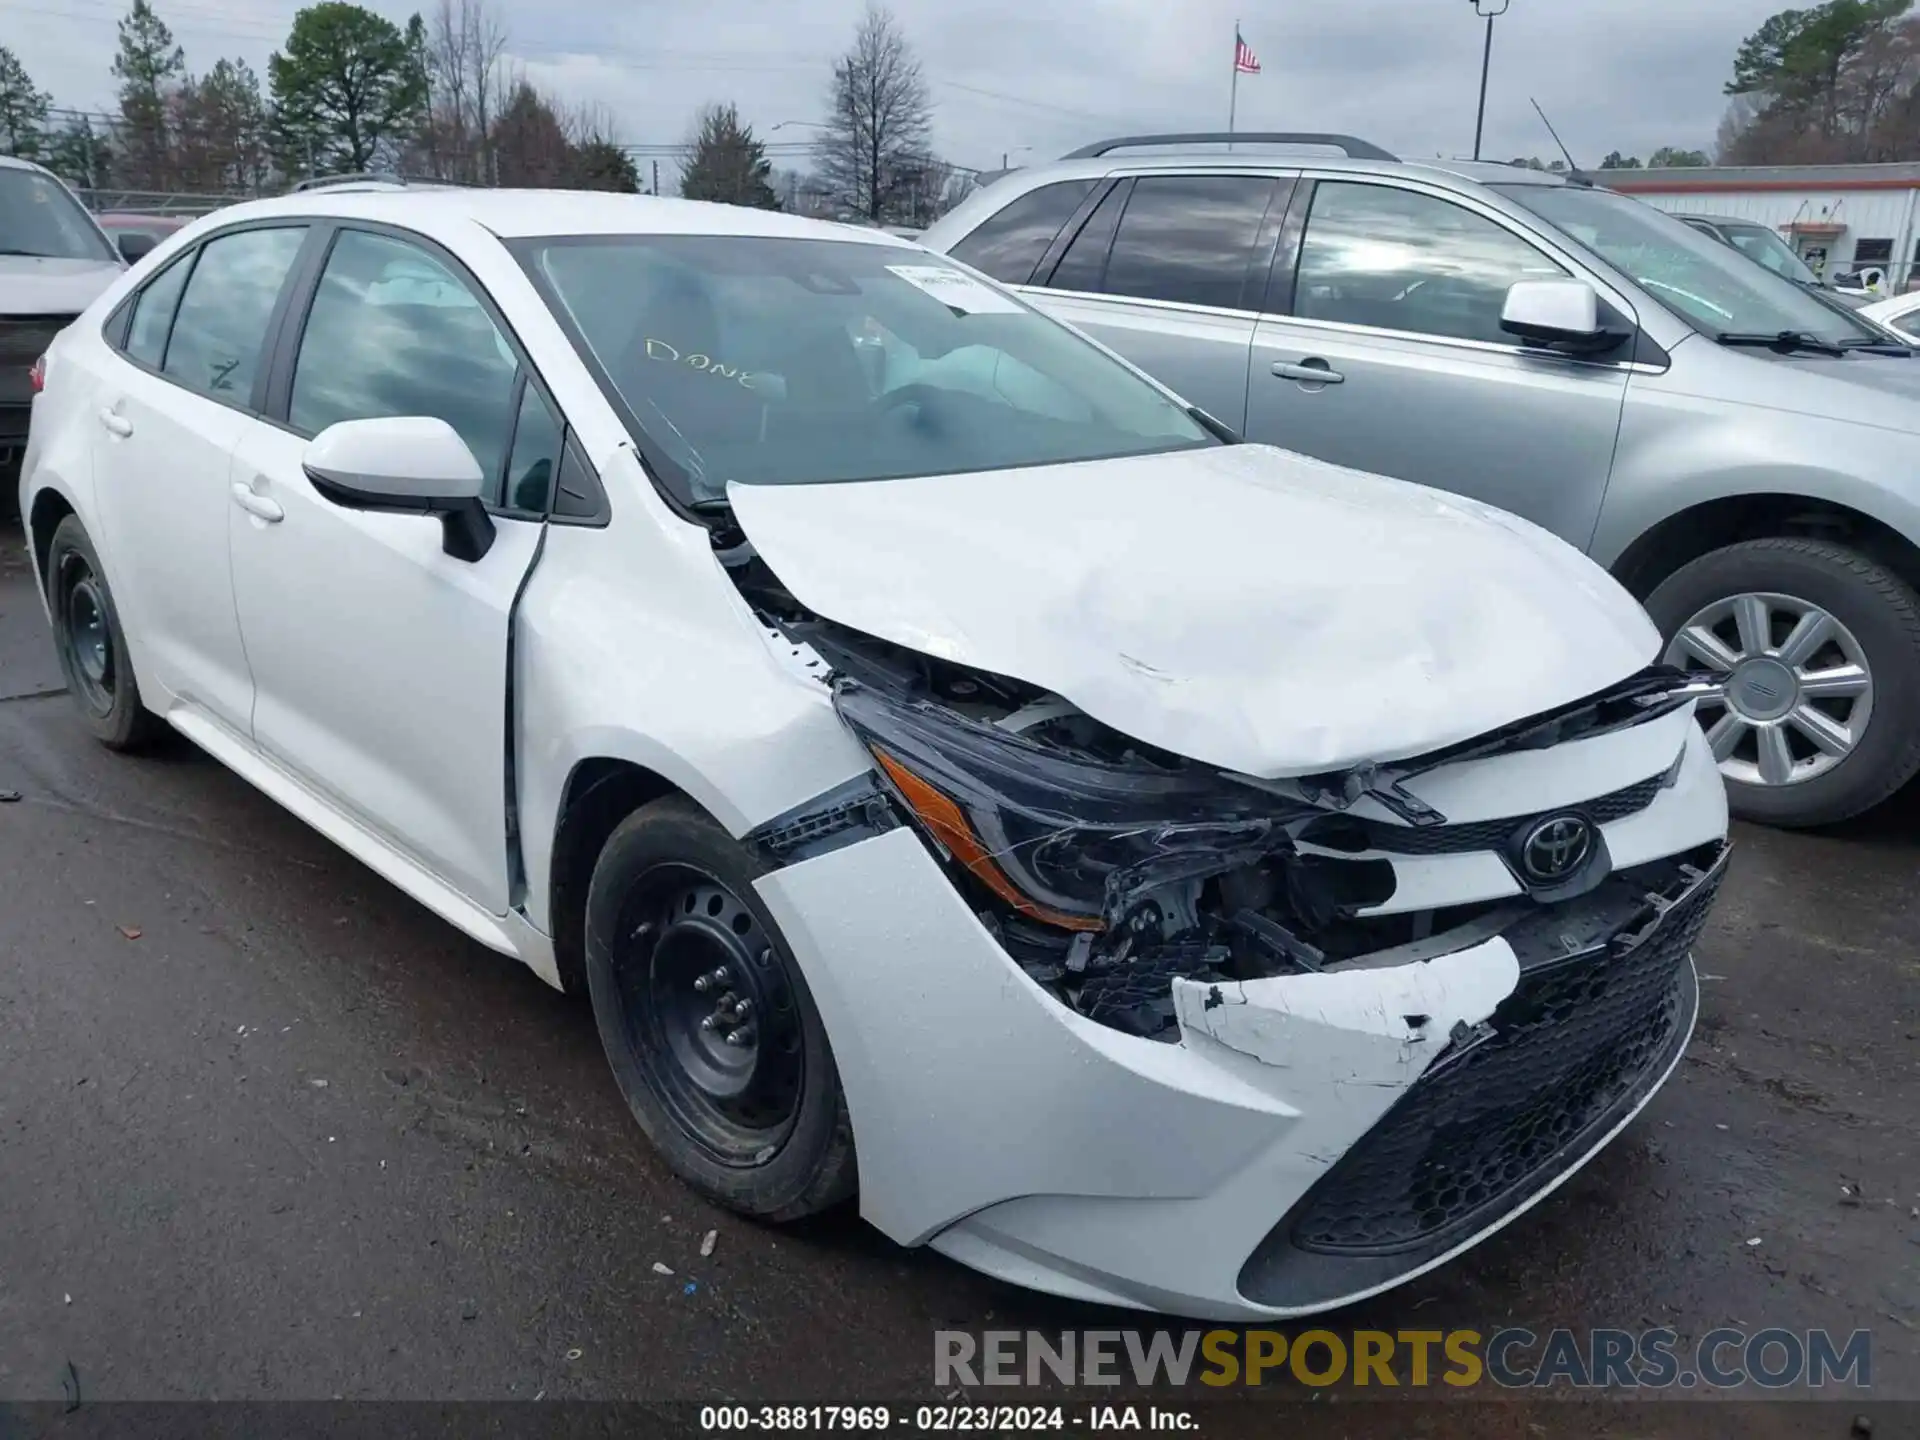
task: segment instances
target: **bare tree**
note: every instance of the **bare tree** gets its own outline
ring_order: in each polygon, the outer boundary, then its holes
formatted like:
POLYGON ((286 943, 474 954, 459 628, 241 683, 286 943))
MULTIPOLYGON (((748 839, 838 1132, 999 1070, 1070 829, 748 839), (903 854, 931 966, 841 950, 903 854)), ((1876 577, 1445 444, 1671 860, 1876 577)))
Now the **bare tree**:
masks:
POLYGON ((816 156, 819 176, 844 210, 875 223, 898 217, 922 189, 928 161, 930 118, 928 89, 919 64, 889 10, 870 0, 850 51, 835 63, 828 115, 816 156))
POLYGON ((496 183, 500 175, 493 140, 496 118, 501 114, 512 86, 502 67, 508 34, 485 0, 439 0, 425 45, 425 65, 430 91, 430 115, 425 142, 430 164, 446 178, 473 183, 496 183))

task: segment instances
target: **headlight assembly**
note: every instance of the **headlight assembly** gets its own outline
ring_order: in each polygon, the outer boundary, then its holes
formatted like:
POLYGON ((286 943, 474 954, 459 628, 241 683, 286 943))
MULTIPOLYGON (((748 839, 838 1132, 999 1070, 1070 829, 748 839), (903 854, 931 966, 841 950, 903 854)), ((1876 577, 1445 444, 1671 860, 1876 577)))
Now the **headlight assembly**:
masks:
POLYGON ((1280 821, 1311 811, 1206 770, 1103 762, 1048 746, 932 703, 889 698, 858 684, 843 682, 836 692, 836 709, 868 748, 895 795, 948 854, 1018 914, 1069 931, 1101 931, 1125 911, 1130 893, 1147 886, 1214 873, 1239 857, 1254 858, 1287 843, 1280 821))

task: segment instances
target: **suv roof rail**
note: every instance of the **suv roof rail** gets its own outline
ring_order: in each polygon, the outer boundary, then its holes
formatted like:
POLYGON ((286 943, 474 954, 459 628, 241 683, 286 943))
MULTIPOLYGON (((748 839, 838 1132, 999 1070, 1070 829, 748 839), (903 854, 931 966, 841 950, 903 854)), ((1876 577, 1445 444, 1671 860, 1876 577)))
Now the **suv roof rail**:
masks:
POLYGON ((375 183, 393 185, 405 185, 405 180, 398 175, 389 173, 362 172, 357 173, 312 177, 298 181, 292 188, 295 193, 342 186, 375 183))
POLYGON ((1123 137, 1097 142, 1074 151, 1063 158, 1069 160, 1101 157, 1122 148, 1226 143, 1318 145, 1338 149, 1350 158, 1398 163, 1398 157, 1377 146, 1351 136, 1327 133, 1261 132, 1194 132, 1123 137))

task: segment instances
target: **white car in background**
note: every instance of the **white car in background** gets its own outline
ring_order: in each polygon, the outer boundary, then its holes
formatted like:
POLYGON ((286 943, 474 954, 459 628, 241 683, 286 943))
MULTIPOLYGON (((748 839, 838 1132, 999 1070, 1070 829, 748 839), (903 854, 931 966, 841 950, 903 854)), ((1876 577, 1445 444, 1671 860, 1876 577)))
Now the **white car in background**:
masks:
POLYGON ((1920 343, 1920 291, 1909 291, 1899 295, 1876 301, 1863 307, 1860 312, 1864 316, 1899 333, 1904 338, 1920 343))
POLYGON ((1724 871, 1727 802, 1683 677, 1655 665, 1660 638, 1625 590, 1547 532, 1473 502, 1243 443, 1109 354, 965 270, 889 235, 755 211, 633 196, 332 192, 236 206, 173 236, 52 345, 22 491, 34 561, 81 718, 107 745, 132 747, 165 721, 471 936, 591 1000, 614 1075, 641 1128, 690 1186, 748 1215, 786 1221, 853 1197, 878 1229, 1013 1282, 1085 1299, 1226 1319, 1307 1314, 1395 1285, 1472 1246, 1561 1184, 1643 1106, 1679 1061, 1698 1007, 1690 950, 1724 871))

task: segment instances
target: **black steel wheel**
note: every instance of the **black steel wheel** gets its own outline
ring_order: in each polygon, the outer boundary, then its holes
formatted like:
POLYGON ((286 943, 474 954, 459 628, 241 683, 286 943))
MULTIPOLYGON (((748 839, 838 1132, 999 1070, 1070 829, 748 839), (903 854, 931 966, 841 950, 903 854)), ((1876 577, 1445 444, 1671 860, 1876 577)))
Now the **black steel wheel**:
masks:
POLYGON ((60 522, 50 541, 45 568, 55 645, 69 689, 83 722, 109 749, 132 750, 150 743, 161 727, 158 719, 145 709, 113 596, 94 546, 77 516, 69 515, 60 522))
POLYGON ((676 798, 644 806, 614 831, 597 863, 587 899, 587 972, 597 1025, 623 1096, 651 1141, 680 1177, 711 1198, 759 1219, 788 1220, 823 1210, 852 1194, 855 1176, 851 1127, 826 1034, 798 965, 752 889, 762 869, 754 857, 692 803, 676 798))

